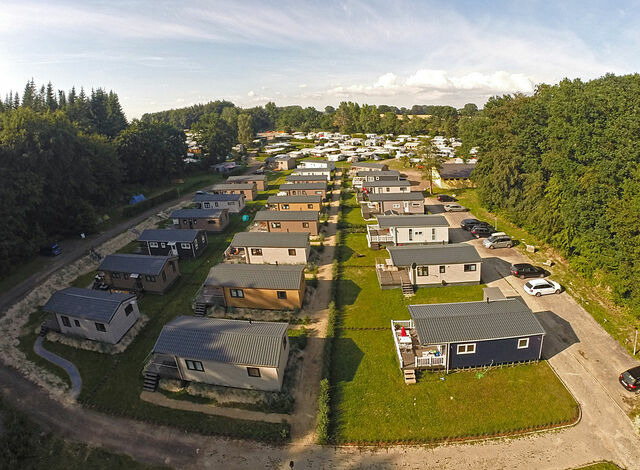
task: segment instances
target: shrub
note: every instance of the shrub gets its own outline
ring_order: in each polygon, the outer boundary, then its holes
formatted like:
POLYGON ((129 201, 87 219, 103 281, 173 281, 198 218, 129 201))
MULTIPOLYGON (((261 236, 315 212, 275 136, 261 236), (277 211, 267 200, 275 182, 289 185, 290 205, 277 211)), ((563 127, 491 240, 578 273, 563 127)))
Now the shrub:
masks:
POLYGON ((325 444, 329 443, 329 419, 330 405, 329 386, 329 382, 327 378, 323 378, 320 383, 320 386, 318 398, 318 417, 317 424, 318 444, 325 444))

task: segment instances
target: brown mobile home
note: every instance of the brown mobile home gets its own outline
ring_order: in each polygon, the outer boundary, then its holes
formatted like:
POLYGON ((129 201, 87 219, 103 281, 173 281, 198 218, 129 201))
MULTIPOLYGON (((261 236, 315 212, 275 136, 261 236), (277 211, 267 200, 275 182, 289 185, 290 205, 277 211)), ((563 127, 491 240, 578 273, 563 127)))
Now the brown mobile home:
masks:
POLYGON ((286 177, 285 180, 286 183, 327 183, 327 178, 323 175, 303 175, 291 174, 286 177))
POLYGON ((423 192, 415 191, 407 193, 395 193, 373 194, 368 194, 368 201, 361 202, 361 207, 363 218, 368 219, 377 214, 393 213, 402 214, 424 214, 424 197, 423 192))
POLYGON ((288 211, 266 210, 261 210, 255 214, 254 224, 258 226, 258 231, 277 232, 306 232, 313 236, 317 236, 319 232, 319 213, 312 211, 288 211))
POLYGON ((267 200, 267 204, 270 210, 287 211, 289 210, 294 211, 314 211, 318 212, 321 210, 322 202, 322 196, 312 195, 310 196, 270 196, 267 200))
POLYGON ((256 184, 252 182, 248 183, 241 183, 227 184, 223 183, 214 185, 211 188, 210 192, 213 194, 243 194, 246 200, 249 201, 255 200, 257 196, 257 191, 256 184))
POLYGON ((196 300, 196 309, 198 304, 213 305, 221 305, 230 307, 268 309, 273 310, 290 310, 302 307, 305 292, 304 265, 283 265, 219 264, 212 268, 203 286, 202 295, 196 300))
POLYGON ((229 176, 227 179, 227 184, 250 183, 255 183, 256 187, 258 191, 263 191, 267 190, 267 180, 265 175, 240 175, 236 176, 229 176))
POLYGON ((282 192, 286 192, 288 196, 305 195, 318 195, 325 199, 327 194, 327 185, 326 180, 325 182, 315 183, 287 183, 280 185, 279 190, 282 192))
POLYGON ((195 258, 201 255, 205 249, 208 242, 206 233, 202 230, 154 229, 145 229, 138 238, 143 253, 151 255, 170 256, 178 256, 181 258, 195 258))
POLYGON ((98 271, 104 278, 104 282, 113 289, 140 292, 164 293, 177 279, 180 275, 177 256, 154 256, 131 254, 111 254, 106 256, 98 267, 98 271))
POLYGON ((209 232, 221 232, 225 230, 229 223, 229 218, 227 209, 182 209, 172 212, 171 217, 173 220, 173 227, 179 229, 200 229, 209 232))

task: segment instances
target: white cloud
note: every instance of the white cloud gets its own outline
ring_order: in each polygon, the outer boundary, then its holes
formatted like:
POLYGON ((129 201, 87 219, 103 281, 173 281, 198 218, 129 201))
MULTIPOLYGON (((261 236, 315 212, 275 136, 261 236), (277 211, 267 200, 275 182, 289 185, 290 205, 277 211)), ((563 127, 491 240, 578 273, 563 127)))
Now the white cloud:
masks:
POLYGON ((307 88, 308 85, 303 83, 303 84, 298 85, 298 87, 302 89, 307 88))
POLYGON ((248 98, 249 97, 252 98, 257 94, 252 90, 247 93, 248 98))
POLYGON ((398 76, 393 73, 389 72, 379 77, 374 84, 374 88, 395 88, 398 76))

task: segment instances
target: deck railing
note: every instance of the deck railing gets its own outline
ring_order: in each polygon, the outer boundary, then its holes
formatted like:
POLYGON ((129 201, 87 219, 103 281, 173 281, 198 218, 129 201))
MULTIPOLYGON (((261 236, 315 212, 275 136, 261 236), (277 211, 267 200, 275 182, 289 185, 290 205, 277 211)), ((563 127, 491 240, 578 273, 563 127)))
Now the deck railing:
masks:
POLYGON ((426 367, 445 366, 445 356, 433 356, 421 357, 415 356, 415 368, 422 367, 426 367))

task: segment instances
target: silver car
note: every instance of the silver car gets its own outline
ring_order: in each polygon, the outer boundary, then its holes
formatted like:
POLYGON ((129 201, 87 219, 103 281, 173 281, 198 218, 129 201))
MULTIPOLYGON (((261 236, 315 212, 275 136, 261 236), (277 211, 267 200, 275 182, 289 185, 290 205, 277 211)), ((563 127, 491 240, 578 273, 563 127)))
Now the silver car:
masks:
POLYGON ((448 212, 463 212, 468 210, 467 208, 458 204, 452 203, 448 204, 444 204, 444 210, 448 212))
POLYGON ((502 232, 495 232, 490 237, 486 238, 483 242, 484 247, 489 249, 500 248, 511 248, 513 245, 513 240, 509 236, 502 232))

